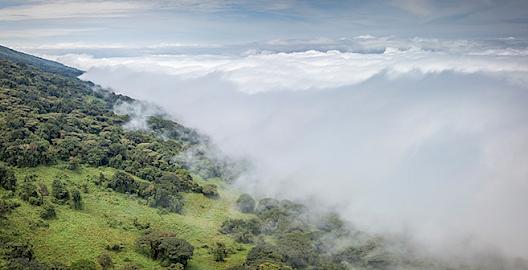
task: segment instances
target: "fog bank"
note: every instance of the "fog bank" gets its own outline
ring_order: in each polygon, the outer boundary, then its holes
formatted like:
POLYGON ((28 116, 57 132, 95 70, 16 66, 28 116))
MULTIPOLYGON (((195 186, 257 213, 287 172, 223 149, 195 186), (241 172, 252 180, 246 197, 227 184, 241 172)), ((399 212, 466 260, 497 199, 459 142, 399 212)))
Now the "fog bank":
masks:
POLYGON ((428 51, 415 47, 411 49, 386 48, 383 53, 358 53, 309 51, 288 53, 253 53, 235 56, 205 55, 166 55, 112 58, 95 58, 88 55, 64 55, 56 59, 88 71, 81 77, 130 96, 158 104, 177 120, 206 134, 228 155, 252 161, 252 170, 238 179, 236 185, 257 195, 298 199, 334 209, 359 228, 374 232, 403 233, 434 250, 453 253, 472 247, 495 246, 510 255, 528 257, 528 217, 525 212, 528 202, 528 102, 528 57, 522 53, 504 54, 506 50, 490 52, 453 52, 449 50, 428 51))

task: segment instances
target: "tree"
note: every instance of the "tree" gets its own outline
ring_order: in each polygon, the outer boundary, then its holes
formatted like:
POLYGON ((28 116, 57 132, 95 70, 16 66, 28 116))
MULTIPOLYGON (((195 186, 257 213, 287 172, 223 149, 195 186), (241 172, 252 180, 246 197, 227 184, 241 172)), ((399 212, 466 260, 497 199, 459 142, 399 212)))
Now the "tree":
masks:
POLYGON ((173 195, 167 190, 159 187, 154 195, 151 199, 150 206, 153 207, 159 207, 167 209, 172 212, 177 213, 181 213, 183 209, 184 202, 183 201, 183 197, 178 193, 173 195))
POLYGON ((182 239, 179 239, 175 237, 168 237, 161 240, 159 247, 159 254, 160 254, 159 258, 163 262, 170 264, 174 264, 179 263, 185 266, 187 265, 187 261, 192 258, 193 254, 194 247, 186 241, 182 239))
POLYGON ((215 261, 219 262, 223 262, 227 256, 228 252, 226 247, 224 243, 220 242, 216 242, 215 246, 212 248, 211 252, 213 256, 215 261))
POLYGON ((219 196, 218 189, 217 191, 217 186, 213 184, 208 184, 204 186, 203 189, 202 193, 207 197, 211 198, 215 198, 219 196))
POLYGON ((43 199, 42 195, 38 192, 37 187, 34 183, 35 181, 36 175, 30 175, 25 177, 21 187, 20 194, 20 198, 23 200, 28 202, 33 205, 42 205, 43 201, 43 199))
POLYGON ((97 260, 99 264, 102 268, 104 270, 109 269, 113 266, 113 262, 111 256, 105 252, 97 257, 97 260))
POLYGON ((83 208, 83 204, 82 200, 81 193, 78 189, 75 189, 72 194, 72 208, 78 210, 84 209, 83 208))
POLYGON ((139 238, 136 242, 137 247, 140 252, 147 254, 154 260, 160 260, 166 266, 179 263, 185 266, 188 260, 192 258, 194 249, 193 246, 184 240, 177 238, 171 233, 163 232, 147 231, 144 235, 139 238))
POLYGON ((40 217, 44 219, 51 219, 55 217, 56 217, 56 212, 54 206, 50 204, 45 204, 41 212, 40 213, 40 217))
POLYGON ((0 199, 0 221, 7 218, 7 215, 13 210, 20 205, 18 204, 8 200, 0 199))
POLYGON ((117 171, 113 176, 111 180, 108 184, 108 188, 109 187, 118 192, 125 193, 131 193, 129 194, 137 193, 139 190, 139 185, 130 175, 126 173, 121 171, 117 171))
POLYGON ((258 235, 261 231, 260 227, 261 227, 259 220, 255 219, 244 220, 242 219, 228 219, 223 222, 219 230, 221 233, 234 235, 235 241, 243 243, 252 243, 254 236, 258 235))
POLYGON ((52 195, 57 201, 61 203, 65 203, 69 200, 70 196, 70 195, 63 182, 59 179, 55 179, 52 184, 52 195))
POLYGON ((254 211, 255 207, 255 200, 248 194, 243 194, 237 199, 236 203, 239 210, 244 213, 251 213, 254 211))
POLYGON ((80 162, 78 158, 76 157, 71 156, 70 158, 69 156, 68 165, 68 169, 71 170, 77 170, 79 167, 80 162))
POLYGON ((5 189, 14 191, 16 189, 17 181, 17 180, 12 170, 6 166, 0 163, 0 186, 5 189))
POLYGON ((246 258, 246 264, 254 264, 260 262, 284 262, 285 258, 283 254, 279 252, 276 246, 270 244, 264 243, 259 243, 254 247, 250 250, 246 258))

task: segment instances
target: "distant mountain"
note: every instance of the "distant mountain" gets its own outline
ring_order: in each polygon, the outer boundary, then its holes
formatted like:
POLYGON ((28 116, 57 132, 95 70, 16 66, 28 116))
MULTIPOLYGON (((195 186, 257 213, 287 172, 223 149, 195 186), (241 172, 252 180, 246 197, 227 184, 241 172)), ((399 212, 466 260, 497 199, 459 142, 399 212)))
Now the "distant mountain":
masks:
POLYGON ((64 65, 60 63, 54 61, 48 60, 17 51, 11 49, 0 45, 0 59, 8 60, 19 64, 23 64, 32 66, 37 68, 43 71, 48 72, 60 74, 65 76, 74 77, 81 75, 83 71, 70 67, 64 65))

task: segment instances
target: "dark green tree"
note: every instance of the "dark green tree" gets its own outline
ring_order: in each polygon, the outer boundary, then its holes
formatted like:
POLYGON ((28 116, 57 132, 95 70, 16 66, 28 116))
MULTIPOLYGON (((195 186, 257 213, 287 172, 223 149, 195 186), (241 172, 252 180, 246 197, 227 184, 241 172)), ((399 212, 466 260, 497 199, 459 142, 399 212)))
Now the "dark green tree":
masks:
POLYGON ((241 195, 240 195, 236 202, 238 208, 241 212, 246 213, 251 213, 254 211, 256 202, 255 201, 249 194, 243 194, 241 195))
POLYGON ((58 202, 63 203, 69 202, 68 201, 70 197, 70 194, 66 188, 65 184, 59 179, 55 179, 52 184, 52 195, 58 202))
POLYGON ((11 190, 13 191, 16 189, 17 181, 13 171, 9 168, 0 163, 0 187, 1 187, 7 190, 11 190))
POLYGON ((215 261, 220 262, 226 261, 225 260, 226 256, 227 258, 228 253, 227 249, 224 243, 220 242, 216 242, 214 247, 212 248, 211 252, 215 261))
POLYGON ((83 209, 84 205, 82 199, 81 192, 77 189, 75 189, 72 193, 72 208, 78 210, 79 210, 83 209))

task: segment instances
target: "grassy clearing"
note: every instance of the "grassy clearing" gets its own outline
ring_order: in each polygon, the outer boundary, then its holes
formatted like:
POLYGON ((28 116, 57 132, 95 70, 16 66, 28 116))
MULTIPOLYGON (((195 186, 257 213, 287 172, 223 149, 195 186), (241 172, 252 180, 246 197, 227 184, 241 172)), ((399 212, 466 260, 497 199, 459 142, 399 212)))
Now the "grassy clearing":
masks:
MULTIPOLYGON (((68 175, 71 181, 70 185, 80 186, 84 183, 88 183, 89 193, 83 193, 84 210, 73 210, 67 205, 56 205, 57 218, 49 221, 43 221, 39 216, 40 207, 32 206, 24 202, 9 218, 12 232, 33 243, 37 258, 43 261, 58 261, 68 265, 75 261, 82 259, 92 260, 105 251, 107 244, 124 243, 125 249, 119 252, 109 252, 117 269, 129 262, 134 263, 144 269, 161 269, 158 263, 134 251, 134 241, 141 235, 142 231, 134 226, 134 218, 143 223, 150 223, 152 228, 175 233, 195 246, 195 254, 187 269, 224 269, 242 263, 252 245, 237 244, 230 238, 217 232, 221 223, 228 218, 245 218, 249 216, 233 210, 232 206, 238 194, 219 180, 211 180, 219 186, 220 198, 214 200, 207 198, 201 194, 189 193, 184 195, 186 202, 183 215, 168 213, 149 207, 145 201, 133 196, 114 192, 96 186, 88 180, 102 173, 110 177, 116 170, 109 168, 96 168, 84 167, 76 171, 65 170, 59 166, 44 166, 36 168, 17 169, 17 178, 21 181, 25 175, 38 174, 38 182, 46 184, 51 192, 51 183, 57 175, 68 175), (234 252, 223 262, 215 262, 208 249, 218 241, 224 242, 234 252)), ((204 180, 198 180, 202 185, 204 180)))

